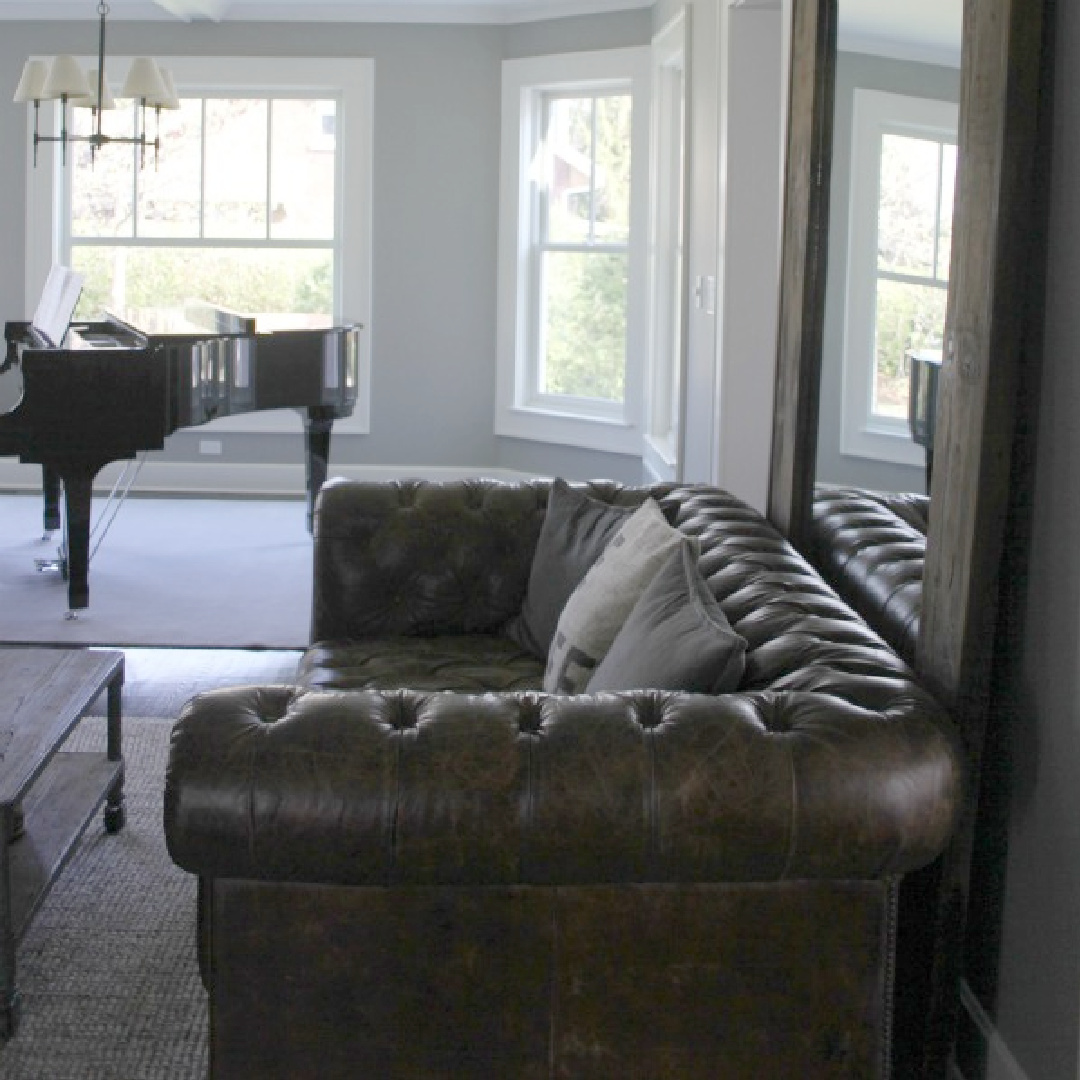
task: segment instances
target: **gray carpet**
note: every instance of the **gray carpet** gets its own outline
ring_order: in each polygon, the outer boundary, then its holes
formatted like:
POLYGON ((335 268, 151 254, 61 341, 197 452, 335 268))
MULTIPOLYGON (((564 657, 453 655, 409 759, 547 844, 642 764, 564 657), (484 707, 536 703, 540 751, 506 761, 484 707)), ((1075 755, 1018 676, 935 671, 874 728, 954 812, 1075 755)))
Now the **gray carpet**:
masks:
MULTIPOLYGON (((195 1080, 206 1076, 206 1003, 197 971, 195 944, 195 879, 174 867, 165 849, 161 820, 163 780, 170 724, 166 721, 124 718, 128 822, 118 835, 106 835, 99 818, 92 822, 73 858, 54 885, 17 951, 17 978, 22 997, 22 1018, 16 1036, 0 1050, 0 1080, 195 1080)), ((91 716, 80 725, 68 745, 72 749, 104 748, 104 721, 91 716)))
POLYGON ((66 620, 66 584, 58 574, 42 574, 35 569, 34 558, 54 556, 60 534, 43 544, 40 497, 28 495, 0 495, 0 643, 75 644, 225 648, 299 648, 307 644, 309 630, 312 545, 306 526, 306 504, 297 500, 128 498, 92 558, 89 578, 90 606, 74 621, 66 620))

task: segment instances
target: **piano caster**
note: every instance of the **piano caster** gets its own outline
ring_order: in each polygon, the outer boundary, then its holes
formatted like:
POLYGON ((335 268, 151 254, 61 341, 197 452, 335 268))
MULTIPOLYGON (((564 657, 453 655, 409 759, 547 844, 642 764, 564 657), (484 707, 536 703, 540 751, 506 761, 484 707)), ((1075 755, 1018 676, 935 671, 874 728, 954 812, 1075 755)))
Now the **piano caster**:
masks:
POLYGON ((65 621, 77 621, 79 618, 79 612, 75 609, 69 609, 65 612, 64 617, 65 621))
POLYGON ((40 539, 40 543, 47 543, 51 542, 52 538, 52 533, 49 531, 44 531, 40 539))
POLYGON ((36 569, 40 573, 59 573, 66 581, 67 575, 67 564, 66 559, 60 558, 48 559, 44 558, 34 559, 36 569))

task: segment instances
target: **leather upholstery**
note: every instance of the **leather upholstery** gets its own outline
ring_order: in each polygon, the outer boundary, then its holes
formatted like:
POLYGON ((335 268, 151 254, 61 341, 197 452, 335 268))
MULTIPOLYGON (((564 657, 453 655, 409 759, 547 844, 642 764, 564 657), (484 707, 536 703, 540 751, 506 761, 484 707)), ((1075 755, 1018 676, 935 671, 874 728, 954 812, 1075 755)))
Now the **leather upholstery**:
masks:
POLYGON ((757 1077, 767 1044, 771 1077, 887 1076, 895 888, 898 877, 935 859, 957 821, 965 786, 960 745, 951 723, 895 654, 761 517, 727 493, 708 488, 587 485, 591 496, 633 506, 653 494, 672 523, 700 540, 702 572, 735 630, 748 641, 746 673, 738 692, 716 696, 663 692, 565 696, 535 692, 538 666, 497 633, 521 601, 546 496, 545 483, 332 484, 323 489, 316 515, 314 641, 296 687, 245 687, 212 692, 190 701, 174 730, 165 794, 165 834, 174 860, 203 879, 215 1076, 352 1076, 330 1041, 381 1077, 757 1077), (447 1025, 420 1022, 426 1003, 459 998, 504 1002, 487 1025, 462 1004, 447 1025), (541 979, 526 1001, 498 989, 520 966, 519 977, 541 979), (717 943, 709 959, 670 943, 684 934, 717 943), (378 1026, 388 1001, 408 1023, 409 1036, 378 1026), (411 943, 408 957, 369 950, 383 940, 411 943), (550 927, 540 941, 518 931, 550 927))
POLYGON ((862 489, 819 486, 814 495, 810 558, 836 590, 910 663, 914 659, 920 623, 929 497, 913 493, 881 493, 862 489))

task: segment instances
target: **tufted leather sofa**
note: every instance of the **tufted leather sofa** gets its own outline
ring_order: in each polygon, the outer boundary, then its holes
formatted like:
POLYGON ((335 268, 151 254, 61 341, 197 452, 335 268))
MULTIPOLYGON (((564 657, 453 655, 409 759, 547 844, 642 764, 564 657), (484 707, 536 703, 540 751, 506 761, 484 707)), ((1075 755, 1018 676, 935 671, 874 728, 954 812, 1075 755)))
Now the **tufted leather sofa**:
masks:
POLYGON ((705 487, 586 485, 592 497, 631 507, 653 494, 672 523, 701 540, 700 566, 732 625, 748 642, 746 673, 738 692, 713 697, 642 689, 623 694, 558 696, 538 692, 543 666, 500 632, 521 605, 548 492, 547 483, 330 483, 321 491, 315 521, 313 634, 296 687, 230 687, 189 701, 174 729, 165 794, 165 829, 171 856, 200 880, 201 958, 210 1001, 211 1075, 218 1078, 368 1078, 382 1080, 633 1080, 873 1078, 890 1075, 897 898, 900 878, 935 859, 954 827, 965 787, 960 746, 949 722, 902 662, 762 518, 727 493, 705 487))
POLYGON ((879 492, 865 489, 819 485, 815 490, 812 515, 810 559, 826 579, 909 663, 913 663, 920 624, 929 498, 923 494, 879 492))

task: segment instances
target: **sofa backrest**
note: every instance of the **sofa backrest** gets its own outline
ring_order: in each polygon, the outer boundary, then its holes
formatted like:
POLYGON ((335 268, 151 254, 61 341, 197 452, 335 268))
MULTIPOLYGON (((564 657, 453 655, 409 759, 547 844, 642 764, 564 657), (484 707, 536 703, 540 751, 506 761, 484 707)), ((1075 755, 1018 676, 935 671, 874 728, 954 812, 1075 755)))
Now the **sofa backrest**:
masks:
POLYGON ((929 497, 916 493, 885 493, 856 488, 820 485, 815 491, 812 516, 810 557, 826 579, 910 664, 914 660, 921 618, 926 539, 929 513, 929 497))
MULTIPOLYGON (((550 488, 546 480, 510 483, 485 478, 440 483, 409 479, 390 483, 332 480, 321 490, 315 516, 315 581, 313 597, 312 641, 351 639, 380 635, 495 632, 521 609, 550 488)), ((580 484, 592 497, 627 506, 639 506, 653 489, 631 488, 611 483, 580 484)))
MULTIPOLYGON (((380 482, 332 481, 322 488, 316 512, 312 641, 322 641, 405 634, 495 632, 520 610, 550 487, 548 481, 507 482, 481 479, 440 483, 421 481, 380 482)), ((761 515, 728 493, 705 485, 625 486, 604 481, 580 485, 591 497, 630 507, 654 496, 672 524, 699 539, 701 570, 735 630, 748 642, 742 691, 824 691, 875 708, 883 679, 912 678, 905 664, 761 515)))

